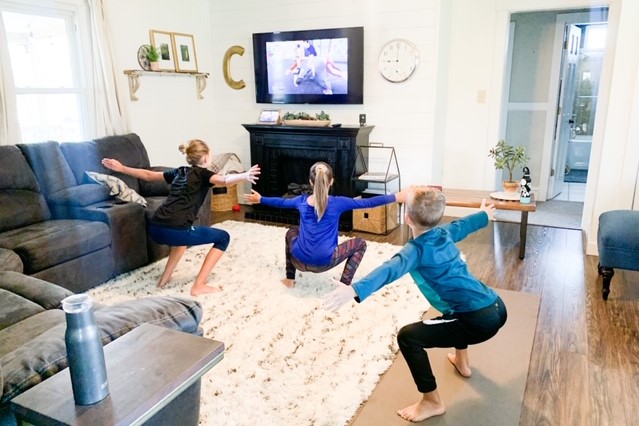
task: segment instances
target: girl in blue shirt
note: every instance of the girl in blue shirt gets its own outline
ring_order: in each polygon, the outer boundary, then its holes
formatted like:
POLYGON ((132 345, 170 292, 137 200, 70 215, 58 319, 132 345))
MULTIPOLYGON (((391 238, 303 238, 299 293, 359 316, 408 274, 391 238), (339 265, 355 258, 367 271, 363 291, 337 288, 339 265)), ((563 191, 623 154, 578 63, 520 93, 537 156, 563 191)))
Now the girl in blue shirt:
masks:
POLYGON ((327 309, 335 311, 352 299, 361 302, 376 291, 409 272, 419 289, 433 307, 443 314, 439 317, 404 326, 398 333, 398 345, 407 363, 422 398, 414 404, 398 411, 398 415, 409 421, 417 422, 445 413, 445 407, 438 392, 436 383, 425 348, 440 347, 455 347, 455 353, 447 356, 462 377, 470 377, 471 372, 468 355, 468 345, 480 343, 494 336, 505 323, 507 316, 506 308, 497 293, 471 274, 455 243, 487 225, 489 220, 494 220, 494 204, 486 206, 484 199, 479 212, 444 225, 436 226, 443 215, 446 201, 440 190, 430 187, 413 187, 407 195, 405 220, 414 236, 397 254, 362 279, 347 287, 339 284, 337 289, 327 295, 324 302, 327 309))
POLYGON ((349 210, 375 207, 394 202, 403 202, 402 192, 368 198, 353 198, 329 195, 329 191, 334 181, 332 168, 326 162, 317 162, 311 167, 309 178, 313 191, 311 195, 304 194, 293 198, 264 197, 252 189, 252 194, 245 194, 243 198, 252 203, 258 203, 277 208, 295 208, 300 212, 299 227, 293 227, 288 230, 285 238, 286 278, 281 282, 289 288, 294 287, 296 270, 319 273, 328 270, 347 260, 340 281, 346 285, 350 284, 366 250, 366 241, 361 238, 352 238, 338 245, 338 228, 340 215, 349 210))

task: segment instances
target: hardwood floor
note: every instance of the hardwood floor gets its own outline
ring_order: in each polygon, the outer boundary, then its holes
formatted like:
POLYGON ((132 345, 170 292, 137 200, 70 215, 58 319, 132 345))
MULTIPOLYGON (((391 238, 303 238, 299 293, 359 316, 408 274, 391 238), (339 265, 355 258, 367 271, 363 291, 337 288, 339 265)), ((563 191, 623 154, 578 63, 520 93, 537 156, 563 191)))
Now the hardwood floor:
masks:
MULTIPOLYGON (((597 257, 584 255, 582 231, 529 225, 526 259, 518 260, 518 224, 497 222, 459 242, 460 249, 466 254, 469 267, 476 276, 492 287, 541 295, 541 304, 522 411, 520 425, 631 425, 639 423, 639 272, 616 270, 608 301, 603 301, 601 294, 601 280, 597 273, 597 257)), ((386 236, 353 232, 346 235, 363 237, 371 241, 403 245, 409 236, 408 228, 402 226, 386 236)), ((244 212, 213 212, 214 222, 233 220, 244 221, 244 212)))

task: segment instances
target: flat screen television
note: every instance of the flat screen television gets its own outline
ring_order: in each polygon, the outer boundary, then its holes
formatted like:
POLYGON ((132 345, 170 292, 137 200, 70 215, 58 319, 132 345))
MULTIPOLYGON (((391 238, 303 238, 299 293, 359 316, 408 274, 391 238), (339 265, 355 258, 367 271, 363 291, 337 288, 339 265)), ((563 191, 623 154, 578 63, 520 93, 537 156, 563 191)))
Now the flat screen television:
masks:
POLYGON ((253 34, 256 99, 257 103, 280 104, 363 104, 363 27, 341 28, 262 33, 253 34))

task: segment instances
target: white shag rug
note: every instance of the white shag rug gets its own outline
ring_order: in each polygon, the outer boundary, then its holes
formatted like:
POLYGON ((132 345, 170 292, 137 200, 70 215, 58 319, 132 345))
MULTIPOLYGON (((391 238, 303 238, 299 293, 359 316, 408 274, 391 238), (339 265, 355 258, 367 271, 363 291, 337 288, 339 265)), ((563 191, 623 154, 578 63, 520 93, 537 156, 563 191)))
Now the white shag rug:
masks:
MULTIPOLYGON (((347 304, 337 313, 327 312, 322 305, 322 297, 334 288, 331 278, 339 279, 344 264, 322 274, 297 273, 295 289, 288 289, 281 282, 285 274, 284 240, 286 228, 249 223, 227 221, 214 226, 229 231, 232 243, 210 276, 209 283, 222 286, 223 292, 196 297, 204 307, 202 326, 206 337, 224 342, 226 346, 224 359, 202 378, 200 425, 344 425, 353 417, 360 405, 368 399, 383 373, 391 366, 397 352, 396 334, 401 326, 419 320, 429 306, 408 275, 379 291, 361 304, 347 304)), ((211 245, 189 248, 177 268, 167 288, 157 289, 155 285, 164 267, 166 259, 119 276, 87 292, 95 301, 108 304, 153 295, 189 296, 190 287, 211 245)), ((368 249, 354 279, 360 278, 398 251, 399 246, 368 242, 368 249)))

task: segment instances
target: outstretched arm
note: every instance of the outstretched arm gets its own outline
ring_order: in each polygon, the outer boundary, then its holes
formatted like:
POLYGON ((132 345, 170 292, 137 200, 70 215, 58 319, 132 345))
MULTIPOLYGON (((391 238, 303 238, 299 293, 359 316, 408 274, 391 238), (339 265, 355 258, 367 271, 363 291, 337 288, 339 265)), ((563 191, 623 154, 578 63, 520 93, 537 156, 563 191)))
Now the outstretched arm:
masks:
POLYGON ((357 294, 353 288, 334 279, 332 280, 338 287, 330 293, 325 296, 323 300, 323 305, 325 309, 330 311, 335 312, 340 309, 343 305, 357 297, 357 294))
POLYGON ((399 191, 395 193, 396 202, 402 204, 406 203, 407 195, 411 192, 409 187, 399 191))
POLYGON ((482 199, 482 203, 480 207, 480 210, 486 212, 490 221, 495 221, 495 213, 496 209, 493 203, 486 205, 486 199, 482 199))
POLYGON ((484 198, 478 212, 465 217, 440 226, 448 231, 453 241, 457 242, 462 240, 472 233, 487 226, 490 221, 495 221, 495 208, 493 203, 486 205, 486 201, 484 198))
POLYGON ((339 286, 324 297, 324 307, 328 310, 335 312, 341 307, 349 301, 353 299, 358 302, 362 302, 372 294, 386 285, 395 281, 411 271, 415 268, 421 256, 414 245, 408 244, 397 253, 381 265, 377 267, 363 278, 349 286, 333 280, 339 286))
POLYGON ((215 174, 210 178, 210 183, 217 185, 233 185, 243 181, 247 181, 255 184, 259 177, 258 177, 261 172, 259 165, 253 165, 247 172, 235 174, 223 175, 215 174))
POLYGON ((103 166, 111 170, 118 172, 140 179, 147 181, 164 181, 163 172, 130 167, 122 165, 120 161, 116 160, 117 159, 104 158, 101 162, 103 166))
POLYGON ((252 204, 259 204, 261 201, 261 194, 254 190, 253 191, 252 189, 250 194, 243 194, 242 196, 244 200, 252 204))

